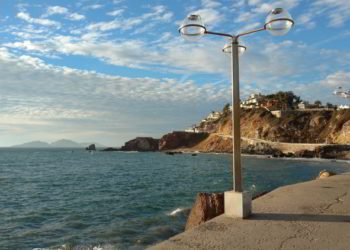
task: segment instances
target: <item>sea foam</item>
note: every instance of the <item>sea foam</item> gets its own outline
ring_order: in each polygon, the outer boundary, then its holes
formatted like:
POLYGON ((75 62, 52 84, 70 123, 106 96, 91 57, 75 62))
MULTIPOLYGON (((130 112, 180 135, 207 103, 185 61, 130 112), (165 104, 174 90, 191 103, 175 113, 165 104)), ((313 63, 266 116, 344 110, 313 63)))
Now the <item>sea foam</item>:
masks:
POLYGON ((187 210, 190 210, 187 208, 176 208, 176 209, 169 213, 166 214, 169 216, 176 216, 178 214, 187 210))

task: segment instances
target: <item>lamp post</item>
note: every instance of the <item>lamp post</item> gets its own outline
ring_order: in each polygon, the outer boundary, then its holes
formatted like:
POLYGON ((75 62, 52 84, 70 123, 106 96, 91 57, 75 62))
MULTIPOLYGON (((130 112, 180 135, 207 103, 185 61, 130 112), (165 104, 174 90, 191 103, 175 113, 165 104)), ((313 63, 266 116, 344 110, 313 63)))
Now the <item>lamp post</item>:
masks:
POLYGON ((284 35, 291 29, 294 24, 294 22, 290 14, 282 8, 275 8, 270 12, 265 21, 265 25, 261 28, 234 35, 223 33, 208 31, 204 25, 200 16, 198 15, 192 14, 187 17, 179 29, 180 34, 186 39, 196 41, 206 34, 227 37, 230 39, 230 43, 223 48, 223 52, 227 53, 231 53, 232 75, 232 129, 233 151, 233 191, 225 192, 224 201, 225 199, 225 215, 244 218, 249 216, 251 212, 251 194, 248 192, 243 192, 242 183, 241 156, 240 139, 241 141, 240 130, 240 103, 239 80, 239 55, 243 54, 247 48, 244 46, 239 44, 239 38, 247 35, 266 30, 273 35, 278 36, 284 35))

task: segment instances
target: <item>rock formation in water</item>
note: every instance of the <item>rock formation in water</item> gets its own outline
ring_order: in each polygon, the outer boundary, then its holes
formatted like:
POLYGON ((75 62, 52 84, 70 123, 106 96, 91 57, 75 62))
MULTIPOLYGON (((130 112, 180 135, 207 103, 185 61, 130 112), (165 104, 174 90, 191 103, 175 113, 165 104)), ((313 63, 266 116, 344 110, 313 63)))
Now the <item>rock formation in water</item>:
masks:
POLYGON ((155 139, 150 137, 138 137, 125 143, 125 145, 121 147, 121 151, 137 151, 141 152, 154 151, 158 151, 159 149, 159 139, 155 139))
POLYGON ((109 147, 104 149, 103 149, 100 151, 106 152, 121 151, 121 149, 119 148, 109 147))
POLYGON ((93 144, 89 145, 87 148, 86 146, 86 150, 92 151, 96 151, 96 147, 95 144, 93 144))
POLYGON ((194 204, 192 208, 186 224, 185 230, 188 230, 205 222, 219 215, 224 213, 224 193, 198 193, 194 204))

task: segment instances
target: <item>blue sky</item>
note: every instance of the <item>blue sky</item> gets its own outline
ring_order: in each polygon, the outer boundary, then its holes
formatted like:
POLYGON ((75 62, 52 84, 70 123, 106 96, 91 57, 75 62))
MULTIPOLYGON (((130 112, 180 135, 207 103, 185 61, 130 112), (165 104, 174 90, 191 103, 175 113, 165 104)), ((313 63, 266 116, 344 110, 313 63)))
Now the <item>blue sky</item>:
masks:
POLYGON ((106 145, 117 146, 136 136, 151 136, 158 137, 169 131, 183 129, 195 123, 212 110, 220 110, 231 98, 229 76, 229 58, 221 52, 226 39, 207 36, 195 43, 182 40, 178 33, 178 27, 187 14, 193 13, 200 14, 209 30, 235 33, 263 26, 267 14, 272 8, 281 7, 288 9, 297 24, 285 37, 274 37, 265 32, 246 37, 241 41, 249 48, 241 58, 241 93, 243 97, 254 92, 270 93, 280 90, 291 90, 306 100, 347 104, 346 100, 332 96, 332 91, 339 86, 350 89, 350 53, 349 48, 350 28, 350 0, 315 0, 311 1, 291 0, 270 1, 256 0, 225 0, 169 1, 153 0, 149 1, 133 0, 79 0, 75 1, 61 0, 40 1, 0 0, 0 146, 7 146, 33 140, 52 141, 63 138, 79 141, 96 141, 106 145))

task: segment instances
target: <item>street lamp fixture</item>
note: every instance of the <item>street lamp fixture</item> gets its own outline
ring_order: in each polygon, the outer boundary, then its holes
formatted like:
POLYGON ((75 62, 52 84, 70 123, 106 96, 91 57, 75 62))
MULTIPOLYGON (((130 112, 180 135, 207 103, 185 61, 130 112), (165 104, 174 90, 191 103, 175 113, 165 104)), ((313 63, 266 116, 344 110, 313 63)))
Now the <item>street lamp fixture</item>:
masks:
MULTIPOLYGON (((245 52, 247 49, 247 47, 242 45, 238 44, 238 52, 239 56, 242 56, 245 52)), ((222 50, 222 52, 227 53, 232 53, 232 45, 230 44, 226 44, 222 50)))
POLYGON ((248 49, 244 46, 239 44, 239 38, 248 35, 258 32, 267 30, 271 34, 275 36, 281 36, 287 34, 294 25, 294 22, 290 14, 284 8, 274 8, 268 15, 262 28, 257 29, 241 33, 237 35, 208 31, 204 24, 200 15, 192 14, 187 17, 179 28, 179 33, 186 39, 192 41, 197 41, 206 34, 228 37, 230 39, 230 43, 225 45, 222 51, 231 54, 232 72, 232 104, 233 108, 232 115, 232 130, 233 152, 233 191, 225 192, 224 200, 225 214, 229 216, 245 218, 249 216, 251 212, 251 194, 248 192, 243 192, 242 183, 241 158, 241 152, 240 115, 240 105, 239 82, 239 55, 241 55, 248 49))

